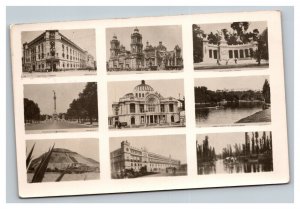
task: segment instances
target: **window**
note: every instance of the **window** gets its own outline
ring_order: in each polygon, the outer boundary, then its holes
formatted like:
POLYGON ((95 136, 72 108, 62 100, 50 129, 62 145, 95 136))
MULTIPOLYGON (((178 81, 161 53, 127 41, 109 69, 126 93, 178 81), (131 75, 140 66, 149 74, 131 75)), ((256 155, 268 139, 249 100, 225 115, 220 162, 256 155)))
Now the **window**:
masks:
POLYGON ((218 52, 219 51, 215 50, 213 51, 214 59, 217 59, 218 55, 217 56, 218 52))
POLYGON ((253 57, 254 53, 253 48, 250 48, 250 56, 253 57))
POLYGON ((132 103, 130 105, 130 113, 135 113, 135 105, 136 104, 132 103))
POLYGON ((209 58, 212 58, 212 50, 210 48, 209 53, 209 58))
POLYGON ((247 49, 245 49, 245 57, 249 57, 249 50, 247 49))
POLYGON ((241 49, 240 52, 240 58, 244 58, 244 50, 241 49))
POLYGON ((234 58, 238 58, 238 50, 234 50, 234 58))
POLYGON ((139 106, 141 114, 142 113, 144 113, 144 104, 140 104, 139 106))
POLYGON ((160 106, 160 110, 161 112, 165 112, 165 109, 164 104, 161 104, 160 106))
POLYGON ((148 107, 148 111, 151 112, 155 112, 155 105, 153 104, 149 104, 148 107))
POLYGON ((173 104, 169 104, 169 112, 174 112, 174 105, 173 104))
POLYGON ((229 50, 229 58, 233 58, 233 51, 231 50, 229 50))

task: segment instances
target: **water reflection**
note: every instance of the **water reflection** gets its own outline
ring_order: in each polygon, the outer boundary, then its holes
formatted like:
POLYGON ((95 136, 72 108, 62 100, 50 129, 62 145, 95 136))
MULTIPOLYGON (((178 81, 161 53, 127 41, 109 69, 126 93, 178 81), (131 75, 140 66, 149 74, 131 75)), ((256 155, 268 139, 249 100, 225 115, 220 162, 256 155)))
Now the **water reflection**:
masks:
POLYGON ((225 124, 232 124, 236 122, 241 119, 251 115, 262 110, 262 108, 260 107, 254 107, 250 108, 219 108, 221 109, 216 108, 212 108, 208 109, 209 108, 200 109, 196 109, 196 124, 199 125, 204 125, 225 124))
POLYGON ((224 163, 222 159, 218 159, 217 161, 209 163, 203 163, 199 165, 198 166, 198 175, 209 174, 232 173, 249 173, 266 172, 273 171, 273 163, 271 162, 267 163, 259 162, 252 163, 246 162, 228 163, 224 163))

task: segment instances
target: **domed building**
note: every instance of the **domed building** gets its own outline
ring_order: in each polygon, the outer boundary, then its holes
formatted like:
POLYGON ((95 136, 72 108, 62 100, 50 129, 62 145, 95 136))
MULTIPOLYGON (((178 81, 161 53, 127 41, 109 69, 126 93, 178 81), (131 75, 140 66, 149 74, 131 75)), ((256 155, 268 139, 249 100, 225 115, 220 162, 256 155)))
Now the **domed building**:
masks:
POLYGON ((176 99, 172 97, 163 97, 160 93, 156 92, 150 85, 148 85, 143 79, 140 84, 134 87, 133 91, 124 95, 124 96, 120 98, 118 102, 114 102, 112 105, 112 109, 113 115, 109 117, 109 124, 110 128, 131 127, 163 126, 185 126, 184 111, 184 100, 176 99))

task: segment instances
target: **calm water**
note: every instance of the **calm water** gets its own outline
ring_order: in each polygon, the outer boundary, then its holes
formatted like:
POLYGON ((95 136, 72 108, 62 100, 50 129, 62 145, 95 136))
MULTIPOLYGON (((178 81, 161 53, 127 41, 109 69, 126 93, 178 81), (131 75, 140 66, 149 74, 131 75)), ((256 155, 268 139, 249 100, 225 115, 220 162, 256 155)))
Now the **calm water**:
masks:
POLYGON ((260 107, 255 107, 251 108, 235 108, 215 109, 196 109, 196 122, 197 126, 215 125, 226 124, 232 124, 236 122, 241 119, 251 115, 257 112, 262 110, 262 108, 260 107))
POLYGON ((246 163, 242 162, 230 165, 226 164, 224 164, 222 159, 218 159, 214 164, 210 165, 203 165, 198 167, 198 174, 213 174, 232 173, 247 173, 264 172, 273 171, 273 165, 271 164, 255 163, 246 163))

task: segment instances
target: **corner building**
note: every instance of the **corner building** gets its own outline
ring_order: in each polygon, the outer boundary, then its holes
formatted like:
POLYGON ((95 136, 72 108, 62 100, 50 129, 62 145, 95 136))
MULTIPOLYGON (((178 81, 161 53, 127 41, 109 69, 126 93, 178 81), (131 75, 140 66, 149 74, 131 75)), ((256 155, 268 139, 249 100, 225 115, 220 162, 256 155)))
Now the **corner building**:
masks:
POLYGON ((109 124, 111 128, 116 127, 118 123, 125 123, 126 126, 133 127, 161 126, 181 126, 185 124, 184 117, 184 108, 182 104, 183 100, 179 100, 172 97, 164 97, 159 93, 154 91, 154 90, 151 86, 146 84, 143 79, 140 84, 135 87, 134 88, 132 93, 128 93, 121 97, 118 102, 114 102, 112 105, 112 109, 113 115, 109 117, 109 124))
POLYGON ((69 39, 57 30, 47 30, 44 32, 29 43, 25 42, 23 45, 23 57, 22 62, 23 66, 23 72, 41 72, 73 70, 96 70, 96 63, 94 57, 69 39))
POLYGON ((142 167, 146 168, 147 172, 165 172, 167 168, 174 168, 177 170, 179 169, 181 164, 180 160, 172 159, 170 155, 168 157, 147 151, 146 148, 138 148, 134 147, 127 141, 121 141, 121 148, 118 149, 110 153, 111 167, 112 175, 123 172, 127 170, 132 170, 136 172, 140 171, 142 167))

